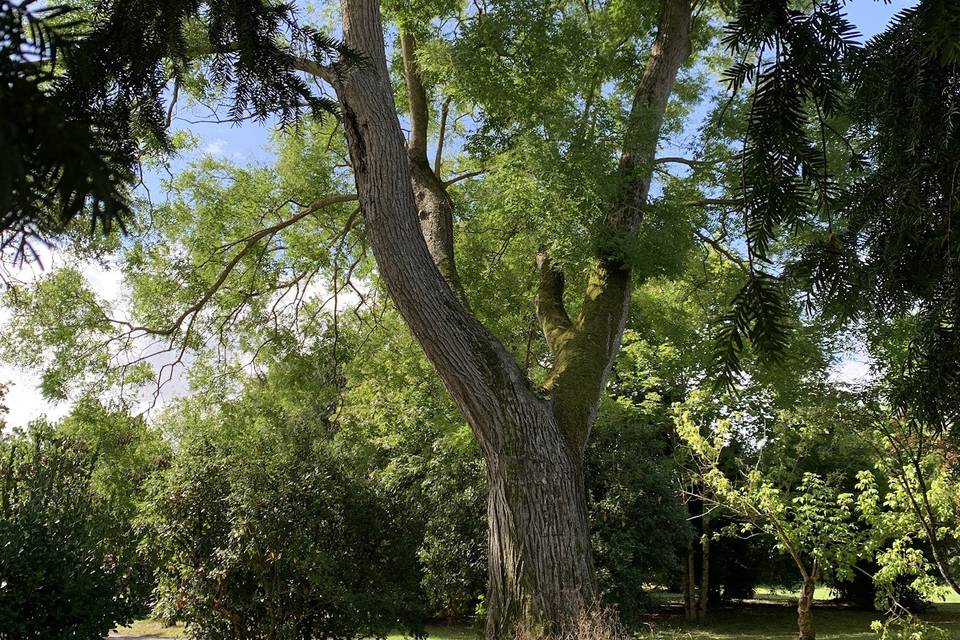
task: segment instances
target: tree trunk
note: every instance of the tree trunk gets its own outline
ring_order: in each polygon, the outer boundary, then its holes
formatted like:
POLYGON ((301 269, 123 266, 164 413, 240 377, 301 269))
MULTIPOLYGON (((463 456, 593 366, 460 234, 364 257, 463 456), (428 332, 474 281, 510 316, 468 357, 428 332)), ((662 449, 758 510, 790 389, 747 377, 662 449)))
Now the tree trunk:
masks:
POLYGON ((816 586, 816 578, 808 575, 804 580, 798 604, 798 616, 799 640, 815 640, 816 634, 813 618, 812 608, 815 588, 816 586))
POLYGON ((703 623, 706 619, 708 609, 708 605, 710 581, 710 538, 711 534, 710 525, 710 519, 709 515, 706 511, 706 505, 704 505, 704 512, 702 516, 702 531, 701 546, 702 550, 701 581, 696 616, 698 622, 703 623))
POLYGON ((684 611, 686 620, 691 621, 695 619, 695 612, 694 608, 696 583, 695 566, 695 555, 692 535, 687 544, 687 548, 686 565, 684 579, 684 611))
POLYGON ((589 535, 583 474, 583 452, 569 446, 547 405, 540 405, 534 419, 522 422, 500 450, 487 454, 489 537, 489 576, 487 638, 542 637, 556 631, 594 603, 597 593, 589 535))
MULTIPOLYGON (((548 635, 571 623, 596 597, 583 479, 583 457, 592 422, 619 344, 630 293, 629 266, 608 256, 591 279, 579 318, 573 323, 563 312, 564 328, 554 331, 545 325, 548 341, 557 347, 555 371, 547 388, 535 391, 512 353, 470 313, 457 283, 453 260, 449 203, 438 182, 426 174, 425 138, 417 134, 408 149, 399 125, 386 59, 378 0, 341 0, 344 42, 363 57, 363 63, 337 69, 335 82, 367 235, 381 275, 398 310, 446 386, 474 434, 487 463, 490 544, 487 638, 548 635)), ((635 99, 621 166, 629 191, 611 222, 620 233, 633 233, 639 221, 639 207, 645 203, 660 126, 679 66, 689 53, 690 0, 666 0, 657 37, 635 99)), ((407 38, 405 64, 415 64, 415 41, 407 38)), ((425 105, 414 105, 412 118, 425 126, 425 105)))

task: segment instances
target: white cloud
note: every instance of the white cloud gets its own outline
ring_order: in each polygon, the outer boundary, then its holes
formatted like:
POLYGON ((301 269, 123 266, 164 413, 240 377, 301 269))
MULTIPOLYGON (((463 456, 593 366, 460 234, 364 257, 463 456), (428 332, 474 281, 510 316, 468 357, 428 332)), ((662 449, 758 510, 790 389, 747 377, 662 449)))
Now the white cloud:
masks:
POLYGON ((222 139, 215 139, 207 144, 202 148, 202 152, 209 155, 224 155, 227 142, 222 139))
POLYGON ((24 427, 30 422, 44 416, 54 420, 60 418, 68 412, 70 402, 56 403, 45 400, 41 395, 38 388, 40 381, 37 375, 25 369, 4 364, 0 364, 0 382, 8 384, 8 388, 4 403, 8 408, 8 412, 4 419, 9 427, 24 427))

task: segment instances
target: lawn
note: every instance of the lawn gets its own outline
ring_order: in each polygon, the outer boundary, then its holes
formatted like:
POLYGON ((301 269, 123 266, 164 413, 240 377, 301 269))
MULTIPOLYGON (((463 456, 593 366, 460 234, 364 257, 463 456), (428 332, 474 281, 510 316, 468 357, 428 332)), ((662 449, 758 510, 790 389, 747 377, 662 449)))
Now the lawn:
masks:
MULTIPOLYGON (((710 612, 707 623, 701 626, 686 622, 677 607, 665 607, 663 611, 648 616, 638 638, 645 640, 792 640, 796 638, 795 594, 761 590, 756 599, 734 606, 720 608, 710 612)), ((817 591, 817 603, 814 614, 819 640, 867 640, 876 636, 870 630, 870 623, 881 615, 877 613, 854 610, 830 604, 828 590, 817 591)), ((951 639, 960 640, 960 596, 951 593, 945 602, 939 602, 922 617, 947 631, 951 639)), ((117 630, 115 635, 151 638, 176 638, 182 635, 182 627, 165 627, 154 621, 145 620, 117 630)), ((476 640, 481 636, 475 628, 464 626, 428 626, 428 637, 437 640, 476 640)), ((389 636, 388 640, 403 640, 404 636, 400 633, 389 636)), ((667 604, 673 599, 664 593, 663 603, 667 604)))
MULTIPOLYGON (((797 638, 795 594, 760 590, 756 599, 733 606, 723 607, 710 612, 704 626, 685 621, 678 604, 646 617, 646 628, 640 632, 640 638, 651 640, 790 640, 797 638)), ((859 611, 831 604, 829 590, 817 589, 814 616, 818 639, 827 640, 850 640, 875 638, 870 629, 871 622, 881 617, 878 612, 859 611)), ((947 631, 951 639, 960 640, 960 596, 951 593, 944 602, 939 602, 921 617, 947 631)))
POLYGON ((183 633, 183 628, 180 626, 168 627, 157 621, 153 620, 139 620, 128 626, 119 628, 110 633, 111 637, 165 638, 179 638, 183 633))
MULTIPOLYGON (((161 638, 180 638, 184 633, 183 627, 179 625, 171 627, 152 620, 139 620, 129 626, 116 629, 110 637, 161 638)), ((427 626, 428 638, 439 640, 477 640, 480 636, 475 628, 466 626, 427 626)), ((400 633, 388 636, 388 640, 402 640, 407 637, 400 633)))

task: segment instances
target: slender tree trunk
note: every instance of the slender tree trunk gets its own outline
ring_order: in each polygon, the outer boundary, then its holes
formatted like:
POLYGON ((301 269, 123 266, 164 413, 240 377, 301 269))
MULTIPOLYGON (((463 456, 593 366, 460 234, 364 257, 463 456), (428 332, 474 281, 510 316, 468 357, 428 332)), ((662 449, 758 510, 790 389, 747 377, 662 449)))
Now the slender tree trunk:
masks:
POLYGON ((702 552, 701 575, 701 581, 696 616, 698 622, 703 623, 706 619, 708 608, 710 581, 710 539, 711 535, 710 522, 710 517, 706 510, 706 505, 704 505, 704 512, 702 516, 702 527, 701 548, 702 552))
POLYGON ((695 618, 695 593, 696 585, 695 562, 695 554, 693 540, 693 536, 688 540, 687 549, 686 564, 684 580, 684 605, 685 619, 692 622, 695 618))
POLYGON ((804 580, 798 604, 798 616, 799 640, 815 640, 816 636, 812 609, 816 580, 814 576, 808 575, 804 580))
POLYGON ((486 456, 489 497, 489 578, 487 628, 487 638, 515 638, 519 632, 529 637, 540 637, 555 631, 559 621, 572 621, 583 609, 592 605, 597 595, 590 543, 583 478, 583 451, 570 447, 547 406, 541 406, 538 415, 519 424, 515 436, 505 441, 501 449, 486 456))

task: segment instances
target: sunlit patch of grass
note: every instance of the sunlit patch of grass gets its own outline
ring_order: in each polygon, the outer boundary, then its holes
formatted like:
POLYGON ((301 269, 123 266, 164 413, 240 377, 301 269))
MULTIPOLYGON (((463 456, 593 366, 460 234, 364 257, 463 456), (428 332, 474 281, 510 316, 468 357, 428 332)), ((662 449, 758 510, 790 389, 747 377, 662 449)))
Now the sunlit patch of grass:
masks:
POLYGON ((136 621, 128 626, 119 628, 110 633, 111 637, 117 636, 122 637, 161 638, 179 638, 183 635, 184 631, 183 627, 179 625, 175 626, 166 626, 159 621, 147 619, 136 621))
MULTIPOLYGON (((429 640, 479 640, 483 637, 482 630, 474 627, 462 625, 430 625, 426 628, 429 640)), ((402 634, 398 633, 389 635, 387 640, 402 640, 409 637, 402 634)))
MULTIPOLYGON (((679 610, 647 615, 645 626, 638 632, 638 640, 793 640, 797 637, 795 599, 791 594, 761 591, 752 603, 722 608, 709 612, 707 622, 702 625, 686 622, 679 610)), ((870 623, 881 617, 881 613, 855 610, 826 604, 832 596, 826 591, 817 593, 817 598, 824 603, 814 609, 818 640, 869 640, 876 637, 870 630, 870 623)), ((938 603, 922 617, 947 631, 951 639, 960 640, 960 596, 950 593, 944 603, 938 603)), ((113 635, 152 638, 180 638, 183 634, 183 627, 166 627, 156 621, 145 620, 117 630, 113 635)), ((427 627, 429 640, 480 640, 483 634, 476 627, 436 625, 427 627)), ((388 635, 388 640, 404 640, 405 636, 401 633, 388 635)))

